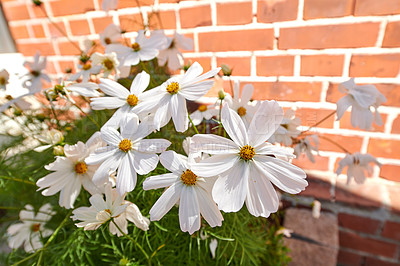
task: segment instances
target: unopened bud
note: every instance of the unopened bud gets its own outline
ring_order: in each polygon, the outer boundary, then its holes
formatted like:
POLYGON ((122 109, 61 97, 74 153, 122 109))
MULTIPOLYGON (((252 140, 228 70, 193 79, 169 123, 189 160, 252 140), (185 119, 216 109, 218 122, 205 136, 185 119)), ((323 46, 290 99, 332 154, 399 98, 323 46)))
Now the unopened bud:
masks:
POLYGON ((224 100, 225 96, 225 92, 222 90, 221 89, 218 93, 218 97, 220 100, 224 100))
POLYGON ((64 150, 63 146, 54 146, 53 149, 53 154, 56 156, 63 156, 64 154, 64 150))
POLYGON ((231 76, 232 72, 232 70, 228 65, 224 64, 221 65, 221 69, 222 71, 224 76, 231 76))

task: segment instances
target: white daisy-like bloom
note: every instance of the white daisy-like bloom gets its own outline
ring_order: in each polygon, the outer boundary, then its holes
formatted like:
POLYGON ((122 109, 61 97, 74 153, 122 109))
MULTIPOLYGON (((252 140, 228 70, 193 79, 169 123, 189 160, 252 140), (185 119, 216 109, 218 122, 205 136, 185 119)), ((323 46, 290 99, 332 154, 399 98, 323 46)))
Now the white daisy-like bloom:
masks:
POLYGON ((215 135, 198 134, 192 137, 192 143, 193 149, 211 154, 212 156, 192 166, 192 170, 197 176, 209 177, 219 175, 214 185, 212 192, 213 197, 219 208, 225 212, 235 212, 240 210, 245 202, 248 210, 252 215, 267 217, 272 213, 277 211, 279 206, 279 199, 272 183, 285 192, 295 194, 301 192, 308 185, 305 172, 301 169, 277 157, 294 157, 285 149, 272 145, 266 141, 275 131, 279 126, 282 120, 283 114, 282 108, 274 101, 264 101, 260 105, 251 123, 247 130, 243 121, 235 110, 230 109, 225 102, 221 114, 221 121, 224 128, 232 140, 215 135))
POLYGON ((158 199, 149 212, 151 221, 159 221, 175 204, 179 202, 179 215, 180 227, 183 232, 188 232, 192 234, 200 229, 201 221, 201 216, 208 222, 211 227, 220 226, 222 225, 223 218, 216 204, 213 200, 210 192, 213 182, 211 178, 206 179, 193 173, 191 170, 194 161, 183 155, 178 154, 173 151, 165 151, 160 156, 160 161, 162 165, 172 173, 148 177, 143 184, 143 190, 155 189, 168 187, 159 199, 158 199))
POLYGON ((45 57, 40 58, 40 53, 39 51, 35 53, 34 60, 35 61, 31 62, 25 61, 24 65, 29 68, 29 72, 25 77, 27 78, 24 83, 31 93, 36 93, 41 91, 42 89, 42 79, 50 83, 51 81, 48 75, 44 73, 47 63, 47 58, 45 57))
POLYGON ((347 81, 340 84, 339 87, 339 91, 347 95, 338 100, 337 105, 337 120, 339 120, 350 106, 352 107, 351 112, 351 123, 353 127, 359 127, 360 129, 369 130, 374 122, 378 125, 382 125, 383 123, 382 119, 377 109, 381 104, 387 101, 384 95, 380 93, 374 85, 363 85, 357 86, 354 81, 354 77, 347 81), (371 109, 375 110, 374 115, 371 109))
POLYGON ((176 32, 173 37, 168 37, 164 35, 167 40, 165 48, 159 52, 158 57, 157 55, 159 65, 163 65, 167 63, 168 68, 173 71, 177 70, 181 68, 183 63, 183 56, 180 50, 193 50, 193 40, 182 35, 176 32))
POLYGON ((158 87, 151 91, 153 98, 158 102, 147 102, 143 104, 145 105, 157 106, 157 110, 154 117, 154 123, 157 130, 158 130, 169 122, 172 116, 175 128, 178 132, 185 132, 188 128, 189 121, 187 108, 186 104, 186 100, 194 101, 205 95, 211 88, 214 82, 213 80, 205 80, 215 75, 219 72, 220 68, 214 69, 202 75, 203 69, 198 62, 194 62, 183 76, 171 78, 158 87))
POLYGON ((243 121, 246 127, 249 126, 257 109, 257 106, 251 105, 250 101, 253 95, 254 88, 252 84, 248 84, 244 85, 241 93, 239 98, 240 86, 239 81, 236 81, 233 88, 234 92, 233 93, 233 97, 228 94, 225 99, 231 109, 235 110, 240 117, 243 121))
POLYGON ((345 167, 347 166, 347 184, 349 184, 354 177, 355 182, 359 184, 363 184, 366 178, 365 171, 369 177, 372 173, 373 169, 370 164, 373 163, 381 167, 381 163, 379 163, 375 157, 369 154, 362 154, 357 152, 353 154, 346 154, 346 156, 338 162, 339 165, 335 173, 338 175, 341 174, 345 167))
POLYGON ((50 236, 53 232, 52 230, 45 228, 45 224, 49 221, 54 213, 50 204, 44 204, 39 210, 35 216, 34 208, 30 205, 26 205, 23 210, 20 211, 19 216, 22 223, 14 224, 8 227, 7 232, 9 236, 8 241, 9 247, 14 249, 24 245, 24 250, 27 252, 32 252, 43 247, 43 243, 41 241, 41 237, 46 237, 50 236))
POLYGON ((134 78, 129 91, 120 84, 114 81, 107 79, 100 79, 99 87, 105 94, 110 96, 95 98, 92 99, 91 106, 93 110, 114 109, 118 108, 111 118, 106 123, 103 127, 111 127, 118 128, 121 120, 127 113, 134 113, 139 116, 147 114, 157 107, 153 99, 152 93, 143 91, 148 87, 150 80, 150 75, 143 71, 134 78), (143 104, 147 102, 150 104, 143 104))
POLYGON ((54 129, 50 129, 52 130, 47 130, 39 135, 35 136, 36 139, 43 143, 47 143, 48 144, 44 145, 38 147, 34 149, 34 151, 39 152, 41 152, 49 148, 54 146, 59 145, 63 142, 64 138, 63 134, 61 131, 54 129))
POLYGON ((285 146, 289 146, 293 144, 292 138, 296 138, 301 132, 301 131, 297 129, 300 125, 301 123, 300 118, 296 117, 295 116, 295 111, 291 109, 290 109, 286 111, 282 121, 276 132, 274 133, 268 141, 271 143, 281 143, 285 145, 285 146))
POLYGON ((7 84, 9 80, 10 75, 9 74, 7 70, 4 69, 0 71, 0 89, 5 89, 7 84))
POLYGON ((143 30, 140 30, 136 38, 134 43, 129 47, 121 44, 110 44, 106 46, 106 53, 116 52, 119 61, 122 66, 128 66, 137 65, 141 61, 147 61, 151 60, 157 56, 160 48, 164 46, 167 41, 165 37, 159 34, 155 34, 150 36, 150 38, 147 38, 143 30))
POLYGON ((96 149, 105 145, 100 138, 99 132, 96 132, 85 144, 79 141, 76 145, 65 145, 64 148, 65 157, 58 156, 55 162, 45 166, 46 169, 53 172, 38 180, 36 184, 40 188, 37 190, 43 190, 41 195, 48 196, 53 195, 60 191, 59 205, 68 209, 72 208, 75 201, 78 196, 82 186, 92 195, 102 191, 93 183, 92 178, 98 166, 94 165, 87 165, 84 160, 96 149))
POLYGON ((121 121, 120 134, 115 128, 109 127, 103 127, 101 130, 102 139, 108 144, 106 147, 98 149, 84 161, 90 165, 102 163, 93 176, 93 181, 99 185, 107 181, 110 174, 117 170, 116 185, 117 191, 122 195, 126 192, 130 192, 135 188, 137 180, 137 174, 143 175, 148 173, 156 168, 159 159, 156 153, 161 153, 172 143, 164 139, 143 139, 147 136, 155 129, 150 123, 139 123, 139 119, 137 115, 130 113, 125 115, 121 121))
POLYGON ((120 27, 114 24, 109 24, 102 33, 99 34, 100 41, 103 46, 106 46, 112 44, 118 43, 118 42, 122 37, 121 31, 120 27))
MULTIPOLYGON (((90 197, 89 202, 90 200, 91 206, 89 207, 80 207, 76 209, 72 212, 74 214, 71 217, 74 221, 77 220, 83 221, 76 224, 77 227, 82 227, 86 230, 95 230, 105 223, 109 221, 110 219, 115 218, 122 214, 126 209, 128 205, 124 203, 125 194, 121 196, 117 193, 113 193, 111 186, 111 184, 107 184, 105 188, 105 196, 106 200, 104 202, 103 194, 96 194, 90 197)), ((121 229, 126 227, 125 222, 126 224, 126 219, 122 220, 123 219, 114 219, 114 221, 121 229)), ((110 223, 110 231, 115 232, 114 230, 118 230, 113 223, 110 223), (113 231, 111 229, 113 224, 113 231)))
POLYGON ((219 110, 214 106, 211 107, 203 104, 199 106, 198 109, 191 114, 190 113, 190 118, 191 118, 194 125, 196 126, 200 124, 203 120, 203 119, 208 120, 215 116, 215 117, 218 116, 219 112, 219 110))
POLYGON ((117 9, 118 3, 119 0, 103 0, 101 4, 101 9, 104 11, 114 10, 117 9))
POLYGON ((82 75, 82 83, 86 83, 90 80, 91 76, 91 75, 95 75, 99 74, 102 68, 102 65, 92 66, 92 63, 89 61, 84 64, 79 64, 78 67, 81 70, 76 73, 71 75, 68 79, 68 81, 77 81, 82 75))
POLYGON ((59 84, 58 84, 51 88, 46 90, 45 94, 50 100, 51 101, 55 100, 58 97, 68 100, 73 103, 75 104, 75 100, 71 97, 71 93, 73 93, 84 96, 85 97, 98 97, 102 94, 98 91, 99 85, 95 83, 91 82, 81 83, 73 83, 69 85, 63 82, 59 84))
POLYGON ((315 163, 315 159, 313 155, 312 151, 318 152, 319 146, 319 140, 318 135, 312 135, 310 136, 306 136, 305 138, 299 139, 297 144, 295 145, 294 149, 294 153, 298 158, 301 154, 305 153, 309 160, 313 163, 315 163))
POLYGON ((93 66, 94 65, 100 65, 102 66, 104 78, 107 78, 113 71, 118 77, 119 69, 118 71, 119 62, 116 53, 113 52, 109 54, 104 54, 104 55, 97 52, 95 52, 91 57, 93 66))

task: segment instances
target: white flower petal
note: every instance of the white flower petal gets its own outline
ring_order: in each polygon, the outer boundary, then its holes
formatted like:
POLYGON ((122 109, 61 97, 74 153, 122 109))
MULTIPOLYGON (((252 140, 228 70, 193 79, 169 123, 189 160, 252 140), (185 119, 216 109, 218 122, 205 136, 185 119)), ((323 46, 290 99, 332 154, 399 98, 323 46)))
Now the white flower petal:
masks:
POLYGON ((78 196, 81 189, 81 182, 79 178, 75 176, 72 183, 67 184, 61 191, 59 200, 59 204, 61 207, 65 207, 67 209, 73 208, 73 205, 75 201, 78 196))
POLYGON ((114 146, 118 146, 121 141, 123 140, 120 134, 115 128, 107 127, 103 127, 101 130, 101 135, 103 140, 108 144, 114 146))
POLYGON ((341 118, 344 114, 347 109, 354 104, 354 100, 350 95, 346 95, 337 101, 337 120, 341 119, 341 118))
POLYGON ((157 221, 161 219, 177 202, 179 200, 181 193, 181 191, 184 185, 180 182, 172 184, 164 193, 163 193, 150 210, 149 212, 151 221, 157 221))
POLYGON ((226 138, 217 135, 205 134, 196 134, 191 138, 190 147, 191 152, 202 152, 210 154, 224 154, 228 153, 233 154, 238 154, 240 151, 240 149, 236 143, 226 138))
POLYGON ((208 158, 198 163, 192 164, 191 169, 196 175, 203 177, 210 177, 219 175, 226 172, 236 165, 239 161, 238 155, 228 154, 219 154, 208 158))
POLYGON ((116 186, 118 193, 122 196, 126 192, 130 192, 135 188, 137 180, 137 177, 136 172, 133 166, 132 164, 131 166, 130 156, 131 155, 127 154, 122 158, 120 166, 119 165, 117 175, 116 182, 116 186))
POLYGON ((160 156, 160 161, 163 166, 170 171, 174 173, 181 173, 189 168, 188 162, 188 158, 185 156, 177 153, 173 151, 164 151, 160 156))
POLYGON ((136 132, 138 128, 139 124, 139 119, 137 115, 132 113, 127 113, 121 120, 120 125, 120 129, 122 138, 124 139, 129 138, 127 139, 131 139, 132 137, 136 132))
POLYGON ((155 176, 151 176, 147 178, 146 179, 143 183, 143 189, 146 190, 157 189, 171 186, 175 182, 179 181, 179 177, 176 174, 172 173, 166 173, 168 174, 164 174, 155 176))
POLYGON ((212 87, 215 81, 211 80, 206 80, 208 81, 204 81, 183 87, 178 93, 188 100, 194 101, 205 95, 212 87))
POLYGON ((102 79, 101 77, 99 86, 102 91, 106 94, 112 96, 120 98, 125 99, 129 96, 129 92, 125 87, 118 83, 112 80, 108 79, 102 79))
POLYGON ((224 128, 233 141, 238 145, 242 147, 243 146, 247 144, 248 144, 248 138, 245 126, 239 115, 235 112, 229 108, 228 104, 224 103, 221 113, 221 121, 224 128))
POLYGON ((185 132, 188 128, 188 114, 186 105, 186 101, 184 97, 178 94, 174 94, 176 95, 172 95, 170 105, 169 104, 171 114, 175 127, 175 129, 179 132, 185 132))
POLYGON ((211 227, 220 226, 222 225, 223 217, 216 204, 212 198, 213 197, 202 188, 200 187, 196 187, 194 188, 197 194, 198 203, 200 208, 200 213, 211 227))
POLYGON ((244 85, 242 90, 240 102, 243 104, 248 103, 251 99, 253 94, 254 88, 252 84, 248 84, 244 85))
POLYGON ((127 104, 126 100, 118 97, 100 97, 98 98, 92 98, 91 100, 91 104, 90 104, 93 110, 113 109, 115 109, 127 104))
POLYGON ((134 168, 138 174, 142 175, 147 174, 155 169, 157 165, 159 159, 157 155, 153 154, 145 153, 133 150, 132 152, 133 154, 133 159, 131 158, 132 163, 134 168))
POLYGON ((197 195, 195 191, 193 186, 188 186, 184 185, 181 192, 180 202, 179 209, 179 215, 180 227, 183 232, 189 232, 189 234, 192 234, 200 229, 200 224, 201 220, 200 211, 197 195))
POLYGON ((167 140, 163 139, 142 139, 134 144, 133 147, 136 150, 140 152, 151 153, 160 153, 166 150, 171 144, 171 142, 167 140))
POLYGON ((135 95, 137 96, 141 94, 148 86, 150 81, 150 75, 148 74, 144 71, 140 72, 142 73, 137 74, 132 83, 130 89, 130 93, 135 95))
POLYGON ((106 204, 102 195, 103 194, 95 194, 89 198, 89 200, 91 204, 96 210, 98 212, 99 212, 108 208, 107 204, 106 204))

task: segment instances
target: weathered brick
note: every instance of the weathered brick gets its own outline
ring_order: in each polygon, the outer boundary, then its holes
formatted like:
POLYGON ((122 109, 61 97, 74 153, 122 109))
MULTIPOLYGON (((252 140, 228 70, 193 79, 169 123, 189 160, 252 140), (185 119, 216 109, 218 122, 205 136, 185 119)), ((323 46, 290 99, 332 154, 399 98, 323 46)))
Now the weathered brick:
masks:
POLYGON ((88 35, 90 34, 90 30, 88 21, 86 19, 84 20, 69 20, 71 31, 72 35, 78 35, 76 36, 83 35, 88 35))
POLYGON ((256 59, 257 71, 257 75, 260 76, 289 76, 293 75, 294 71, 294 56, 289 56, 286 55, 282 56, 275 56, 257 57, 256 59))
POLYGON ((211 8, 208 4, 203 6, 199 6, 187 8, 181 8, 179 11, 181 26, 183 28, 193 28, 212 25, 211 14, 211 8))
POLYGON ((386 221, 384 227, 383 226, 382 236, 388 238, 389 238, 400 241, 400 223, 398 223, 391 221, 386 221))
POLYGON ((399 72, 400 66, 400 54, 381 54, 377 55, 353 55, 351 59, 350 68, 350 76, 355 77, 396 77, 399 72))
POLYGON ((185 61, 184 59, 185 65, 189 63, 190 61, 193 65, 194 62, 198 62, 203 68, 204 73, 205 72, 211 70, 211 58, 209 57, 196 57, 198 58, 192 57, 185 57, 185 61))
POLYGON ((396 116, 398 117, 393 121, 392 127, 392 131, 391 132, 396 134, 400 134, 400 116, 396 116))
POLYGON ((94 27, 96 33, 101 33, 108 25, 113 23, 112 17, 100 17, 98 18, 92 18, 93 23, 94 27))
MULTIPOLYGON (((303 169, 315 170, 326 171, 328 170, 329 159, 328 157, 324 157, 317 155, 314 156, 315 162, 316 163, 312 163, 305 155, 301 155, 301 156, 292 160, 292 163, 297 166, 303 169)), ((310 191, 306 193, 311 193, 310 191)))
POLYGON ((400 141, 398 140, 394 140, 380 139, 370 138, 368 148, 368 153, 370 153, 377 157, 381 157, 390 158, 400 159, 400 150, 396 147, 399 147, 400 143, 400 141))
POLYGON ((377 40, 379 29, 379 23, 371 22, 367 22, 365 23, 344 24, 336 25, 308 26, 303 27, 285 28, 280 28, 280 36, 278 42, 279 49, 314 49, 339 48, 373 47, 377 40), (363 38, 354 38, 354 36, 363 36, 363 38))
POLYGON ((338 264, 338 265, 345 266, 361 265, 363 258, 361 255, 340 249, 339 252, 337 260, 338 264))
POLYGON ((19 5, 7 6, 2 8, 5 15, 8 21, 22 20, 29 19, 31 19, 30 18, 26 4, 23 4, 19 5))
MULTIPOLYGON (((355 129, 351 124, 351 115, 350 111, 346 112, 345 113, 339 121, 339 127, 345 129, 355 129)), ((374 132, 384 132, 385 125, 387 117, 387 115, 385 114, 380 114, 382 118, 383 122, 384 123, 380 126, 379 126, 374 123, 373 123, 371 128, 367 131, 374 132)), ((357 128, 357 130, 363 130, 358 128, 357 128)))
POLYGON ((149 13, 148 16, 148 20, 150 29, 175 29, 176 27, 176 20, 175 11, 166 11, 162 12, 154 13, 149 13))
POLYGON ((387 24, 384 37, 382 47, 392 48, 400 47, 400 34, 398 34, 400 31, 400 21, 396 21, 394 22, 390 22, 387 24))
POLYGON ((331 195, 330 191, 331 187, 331 183, 329 181, 316 178, 312 176, 308 175, 307 177, 308 185, 305 190, 298 194, 301 196, 304 196, 313 197, 318 199, 331 200, 331 195))
POLYGON ((362 138, 358 137, 346 136, 339 135, 325 134, 320 134, 320 141, 319 150, 329 151, 344 152, 342 149, 330 142, 332 141, 336 143, 337 143, 351 152, 357 152, 361 150, 362 142, 362 138), (330 141, 326 140, 329 139, 330 141))
POLYGON ((363 251, 371 254, 378 255, 391 258, 394 258, 397 248, 396 244, 388 243, 383 241, 370 238, 365 238, 354 233, 339 231, 339 236, 340 246, 348 248, 355 250, 363 251))
POLYGON ((53 46, 50 42, 42 42, 38 43, 22 43, 24 44, 18 43, 16 44, 18 52, 22 53, 25 56, 34 56, 37 51, 40 51, 41 55, 55 55, 55 52, 53 46))
POLYGON ((400 166, 398 165, 383 164, 380 170, 380 177, 384 178, 385 179, 397 182, 400 182, 400 166))
POLYGON ((57 0, 59 1, 55 1, 49 2, 54 16, 62 16, 76 14, 86 13, 86 12, 94 10, 94 3, 93 1, 71 0, 57 0))
POLYGON ((252 30, 248 30, 226 31, 215 32, 199 33, 199 51, 209 51, 213 52, 220 51, 238 51, 259 50, 263 50, 272 49, 273 47, 274 34, 272 29, 256 29, 252 30))
POLYGON ((58 62, 60 67, 61 71, 65 73, 67 69, 71 69, 73 73, 74 71, 75 73, 75 63, 72 61, 60 61, 58 62))
POLYGON ((124 15, 119 17, 120 22, 120 26, 121 30, 128 32, 135 32, 139 30, 144 29, 142 18, 143 17, 139 14, 133 14, 131 15, 124 15))
POLYGON ((282 21, 286 21, 295 20, 297 17, 298 4, 298 0, 264 0, 262 1, 258 1, 257 8, 257 22, 268 23, 282 21))
POLYGON ((35 38, 44 38, 45 36, 45 34, 43 26, 40 24, 32 24, 32 28, 34 35, 35 38))
POLYGON ((400 264, 400 263, 394 263, 386 261, 381 260, 377 258, 370 257, 366 257, 365 264, 363 265, 368 266, 399 266, 400 264))
POLYGON ((221 66, 221 64, 225 64, 229 66, 229 67, 233 69, 232 74, 232 75, 237 76, 249 76, 251 71, 251 66, 250 57, 226 57, 217 58, 217 66, 221 66))
POLYGON ((398 215, 400 215, 400 186, 388 186, 387 189, 389 193, 389 197, 391 204, 391 211, 398 215))
POLYGON ((24 25, 20 25, 22 26, 10 26, 9 28, 14 39, 20 39, 29 38, 29 33, 27 27, 24 25))
POLYGON ((78 51, 79 44, 78 42, 74 42, 78 47, 69 42, 58 42, 58 46, 60 51, 62 54, 63 55, 79 55, 80 53, 80 48, 78 51))
POLYGON ((55 65, 58 63, 53 61, 48 61, 46 67, 46 72, 50 74, 55 74, 57 73, 55 65))
POLYGON ((301 58, 301 75, 304 76, 341 76, 343 71, 344 55, 302 55, 301 58))
MULTIPOLYGON (((299 117, 301 120, 301 125, 306 126, 308 127, 313 126, 318 122, 327 117, 332 113, 332 110, 317 109, 301 108, 296 110, 296 117, 299 117)), ((332 128, 333 126, 334 119, 334 115, 332 115, 323 122, 318 125, 318 127, 328 128, 332 128)))
POLYGON ((379 1, 373 0, 356 0, 355 10, 354 15, 357 16, 378 15, 384 15, 399 14, 400 12, 400 1, 396 0, 383 0, 379 1))
POLYGON ((34 17, 37 18, 42 18, 46 17, 46 15, 44 5, 40 6, 41 7, 32 4, 32 8, 31 8, 33 12, 34 17))
POLYGON ((305 0, 304 4, 304 8, 303 17, 305 20, 319 18, 327 18, 347 16, 352 15, 352 11, 353 5, 354 0, 305 0))
POLYGON ((241 25, 251 23, 253 15, 252 12, 252 2, 229 2, 225 3, 217 3, 217 25, 241 25))
POLYGON ((64 22, 58 22, 52 23, 48 22, 47 24, 49 31, 51 37, 60 37, 65 36, 66 32, 66 30, 64 22))
POLYGON ((349 214, 343 213, 339 213, 338 218, 339 226, 354 230, 360 232, 371 234, 375 234, 378 230, 380 225, 380 221, 364 217, 349 214))

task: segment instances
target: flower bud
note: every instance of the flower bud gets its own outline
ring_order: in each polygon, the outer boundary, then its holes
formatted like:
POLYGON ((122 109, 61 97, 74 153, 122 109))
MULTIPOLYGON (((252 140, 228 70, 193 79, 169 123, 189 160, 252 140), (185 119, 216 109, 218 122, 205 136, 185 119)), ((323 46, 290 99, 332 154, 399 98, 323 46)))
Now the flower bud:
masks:
POLYGON ((64 154, 64 150, 63 146, 54 146, 53 149, 53 154, 56 156, 63 156, 64 154))
POLYGON ((218 96, 218 97, 220 100, 224 100, 225 96, 225 92, 221 89, 220 91, 219 89, 218 96))
POLYGON ((232 70, 228 65, 224 64, 221 65, 221 69, 222 71, 224 76, 231 76, 232 72, 232 70))

